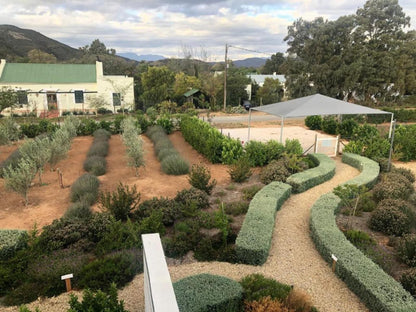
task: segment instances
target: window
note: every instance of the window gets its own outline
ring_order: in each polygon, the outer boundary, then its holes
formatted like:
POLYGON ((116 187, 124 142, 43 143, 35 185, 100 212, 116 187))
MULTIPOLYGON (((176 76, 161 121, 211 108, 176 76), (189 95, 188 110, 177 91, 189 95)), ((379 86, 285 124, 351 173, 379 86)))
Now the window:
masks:
POLYGON ((84 103, 84 92, 81 90, 75 90, 74 93, 75 99, 75 103, 84 103))
POLYGON ((26 91, 17 91, 17 97, 18 103, 19 105, 23 105, 28 104, 28 100, 27 93, 26 91))
POLYGON ((113 93, 113 106, 121 106, 121 100, 120 93, 113 93))

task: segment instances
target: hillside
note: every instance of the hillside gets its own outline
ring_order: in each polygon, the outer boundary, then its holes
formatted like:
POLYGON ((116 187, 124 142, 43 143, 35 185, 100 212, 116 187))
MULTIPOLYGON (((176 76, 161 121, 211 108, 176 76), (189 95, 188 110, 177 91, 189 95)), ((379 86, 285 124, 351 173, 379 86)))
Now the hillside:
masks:
POLYGON ((53 55, 57 58, 58 61, 64 61, 76 58, 81 57, 82 53, 78 50, 69 46, 47 37, 38 32, 28 29, 23 29, 10 25, 0 25, 0 58, 4 58, 9 60, 13 60, 17 57, 26 57, 28 52, 33 49, 38 49, 53 55))

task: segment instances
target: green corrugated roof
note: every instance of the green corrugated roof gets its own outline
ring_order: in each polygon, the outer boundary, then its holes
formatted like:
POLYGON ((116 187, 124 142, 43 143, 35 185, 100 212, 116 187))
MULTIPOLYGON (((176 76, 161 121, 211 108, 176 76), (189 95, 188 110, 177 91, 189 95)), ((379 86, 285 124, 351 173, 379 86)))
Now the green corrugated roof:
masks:
POLYGON ((46 64, 24 63, 6 63, 2 74, 0 78, 0 82, 15 83, 51 83, 55 84, 62 83, 91 83, 96 82, 96 64, 46 64))
POLYGON ((199 92, 199 89, 192 89, 190 90, 185 93, 184 94, 185 97, 188 97, 195 94, 195 93, 199 92))

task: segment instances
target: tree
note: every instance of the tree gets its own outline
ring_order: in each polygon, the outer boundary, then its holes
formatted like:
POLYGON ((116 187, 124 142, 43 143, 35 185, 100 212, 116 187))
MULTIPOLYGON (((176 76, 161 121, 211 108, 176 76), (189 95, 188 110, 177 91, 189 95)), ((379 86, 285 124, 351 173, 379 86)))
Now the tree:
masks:
POLYGON ((34 178, 36 174, 36 166, 30 159, 22 158, 14 169, 11 165, 3 170, 3 175, 5 182, 5 187, 23 196, 25 201, 25 206, 29 205, 28 204, 28 191, 30 187, 31 183, 34 178))
POLYGON ((123 141, 126 147, 126 152, 129 158, 129 165, 135 168, 135 175, 138 176, 138 169, 145 164, 144 157, 143 142, 139 135, 140 131, 134 119, 130 117, 128 117, 123 120, 121 125, 123 133, 122 136, 123 141))
POLYGON ((98 95, 100 96, 92 96, 88 97, 88 103, 91 108, 95 109, 95 110, 98 116, 98 111, 103 108, 108 107, 109 105, 108 101, 106 100, 102 94, 98 95))
POLYGON ((261 103, 265 105, 265 104, 269 104, 278 102, 282 100, 284 90, 278 79, 268 78, 266 78, 263 85, 257 92, 257 99, 261 99, 261 103))
POLYGON ((11 89, 3 86, 0 92, 0 114, 4 109, 9 108, 13 108, 17 103, 17 94, 11 89))
MULTIPOLYGON (((227 79, 227 104, 230 106, 236 106, 240 105, 243 100, 248 99, 248 95, 246 89, 247 85, 249 85, 251 81, 246 75, 245 73, 234 67, 228 68, 227 79)), ((224 89, 222 84, 216 95, 216 101, 218 105, 223 106, 224 99, 223 96, 224 89)), ((216 77, 222 81, 224 81, 223 74, 216 77)))
POLYGON ((201 81, 202 83, 202 90, 205 94, 209 96, 210 108, 211 110, 215 110, 219 107, 217 103, 217 98, 219 97, 218 95, 222 88, 223 84, 222 76, 214 76, 214 74, 210 73, 205 73, 202 77, 201 81))
POLYGON ((149 67, 147 71, 141 74, 141 81, 143 92, 141 96, 146 108, 153 106, 164 100, 169 99, 172 93, 173 84, 175 80, 175 76, 173 72, 169 70, 165 65, 161 67, 149 67))
POLYGON ((32 140, 26 141, 20 148, 20 152, 23 158, 30 160, 33 164, 35 168, 36 172, 39 176, 39 184, 42 185, 42 177, 43 169, 45 165, 51 157, 50 141, 47 137, 45 138, 36 138, 32 140))
POLYGON ((52 54, 50 54, 39 49, 33 49, 28 52, 29 63, 55 63, 57 62, 57 58, 52 54))
POLYGON ((182 72, 175 74, 175 81, 173 87, 173 98, 177 103, 182 104, 183 104, 184 100, 184 93, 185 93, 191 89, 201 89, 202 84, 201 81, 197 77, 193 76, 186 75, 186 74, 182 72))
POLYGON ((267 59, 265 64, 261 69, 261 73, 264 74, 271 74, 276 73, 280 74, 281 72, 281 65, 285 62, 285 58, 283 53, 277 52, 278 53, 272 55, 270 59, 267 59))

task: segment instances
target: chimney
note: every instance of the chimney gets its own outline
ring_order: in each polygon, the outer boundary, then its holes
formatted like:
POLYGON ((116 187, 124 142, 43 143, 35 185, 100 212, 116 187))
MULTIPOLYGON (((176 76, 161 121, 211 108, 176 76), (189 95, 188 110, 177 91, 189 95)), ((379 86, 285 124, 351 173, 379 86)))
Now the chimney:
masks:
POLYGON ((103 66, 102 62, 98 61, 96 61, 96 72, 97 80, 98 78, 103 76, 103 66))

